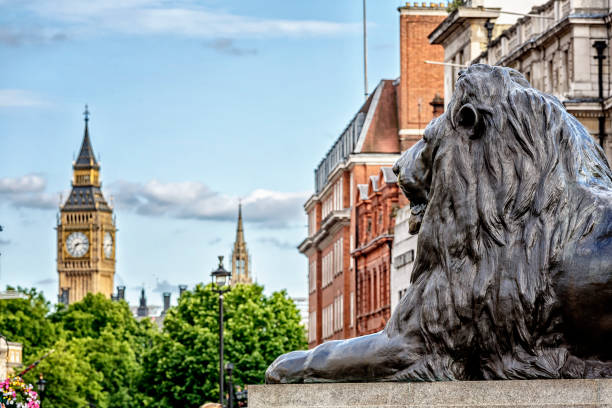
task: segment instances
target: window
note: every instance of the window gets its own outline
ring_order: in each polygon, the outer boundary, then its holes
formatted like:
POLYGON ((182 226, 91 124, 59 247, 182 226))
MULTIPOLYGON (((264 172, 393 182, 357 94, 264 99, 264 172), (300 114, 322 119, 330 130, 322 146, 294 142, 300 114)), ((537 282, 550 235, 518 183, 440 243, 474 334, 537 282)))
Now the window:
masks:
POLYGON ((334 332, 341 331, 343 328, 343 295, 341 294, 334 298, 334 313, 333 322, 334 332))
POLYGON ((554 92, 553 72, 553 61, 552 59, 547 62, 548 70, 547 68, 548 82, 548 87, 547 87, 549 92, 552 93, 554 92))
POLYGON ((333 334, 333 319, 334 305, 333 303, 326 307, 322 311, 323 315, 322 326, 322 332, 323 330, 322 337, 325 339, 331 337, 333 334))
POLYGON ((567 50, 563 51, 563 64, 562 64, 564 75, 563 81, 564 85, 563 87, 565 92, 569 92, 569 61, 569 52, 570 51, 567 50))
POLYGON ((350 292, 350 327, 353 327, 354 323, 354 317, 355 303, 355 299, 354 292, 350 292))
POLYGON ((314 312, 310 312, 309 317, 308 338, 308 343, 312 342, 316 340, 316 311, 312 311, 314 312))
POLYGON ((322 286, 325 287, 332 283, 333 279, 333 247, 332 250, 325 255, 322 260, 322 286))
POLYGON ((341 178, 332 186, 331 191, 323 201, 322 208, 322 218, 326 218, 328 215, 334 211, 343 210, 343 185, 342 187, 343 179, 341 178))
POLYGON ((393 261, 395 267, 398 268, 403 266, 414 261, 414 250, 410 250, 408 251, 395 257, 393 261))
POLYGON ((334 254, 334 276, 335 276, 342 273, 343 271, 343 238, 341 238, 335 242, 333 250, 334 254))
POLYGON ((315 234, 316 230, 315 214, 314 210, 308 213, 308 226, 309 236, 311 236, 315 234))
POLYGON ((309 293, 315 292, 316 288, 316 261, 312 261, 309 265, 309 293))

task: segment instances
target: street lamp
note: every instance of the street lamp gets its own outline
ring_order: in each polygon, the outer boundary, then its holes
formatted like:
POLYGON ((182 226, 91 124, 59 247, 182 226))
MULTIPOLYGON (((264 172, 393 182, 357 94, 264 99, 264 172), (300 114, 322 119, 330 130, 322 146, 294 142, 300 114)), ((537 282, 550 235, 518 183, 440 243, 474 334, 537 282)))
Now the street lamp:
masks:
POLYGON ((211 277, 217 288, 212 290, 219 294, 219 356, 220 360, 219 365, 219 386, 220 392, 219 397, 221 406, 224 407, 224 391, 223 356, 223 294, 229 290, 229 287, 223 288, 230 284, 231 276, 231 272, 227 271, 223 266, 223 256, 218 256, 219 262, 218 269, 211 272, 211 277))
POLYGON ((37 385, 38 393, 40 397, 40 407, 42 408, 43 396, 45 390, 45 386, 47 381, 43 379, 43 374, 41 373, 38 380, 37 385))
POLYGON ((227 372, 229 379, 228 383, 229 389, 228 396, 229 394, 229 405, 228 403, 229 408, 233 408, 233 402, 234 398, 233 393, 234 390, 232 378, 232 374, 234 367, 234 366, 231 362, 227 362, 225 366, 225 369, 227 372))

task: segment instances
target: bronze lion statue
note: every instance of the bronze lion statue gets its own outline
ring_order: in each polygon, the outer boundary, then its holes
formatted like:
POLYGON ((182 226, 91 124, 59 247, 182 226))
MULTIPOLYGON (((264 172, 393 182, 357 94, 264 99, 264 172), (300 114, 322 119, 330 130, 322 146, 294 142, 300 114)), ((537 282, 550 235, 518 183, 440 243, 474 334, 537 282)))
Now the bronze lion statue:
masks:
POLYGON ((378 381, 409 381, 580 378, 612 377, 612 172, 601 149, 558 99, 534 89, 520 73, 509 68, 474 65, 461 72, 446 113, 429 123, 422 140, 405 152, 394 166, 401 187, 411 203, 411 232, 420 234, 411 285, 383 331, 371 335, 340 341, 329 341, 309 351, 296 351, 278 357, 266 372, 267 383, 378 381))

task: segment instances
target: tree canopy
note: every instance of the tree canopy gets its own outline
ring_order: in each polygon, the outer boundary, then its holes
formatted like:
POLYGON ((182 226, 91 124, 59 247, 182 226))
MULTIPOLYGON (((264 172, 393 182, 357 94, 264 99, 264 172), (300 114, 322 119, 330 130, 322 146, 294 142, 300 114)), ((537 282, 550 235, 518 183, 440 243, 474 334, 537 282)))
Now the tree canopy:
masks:
MULTIPOLYGON (((175 406, 196 407, 207 401, 218 401, 219 352, 218 299, 212 285, 198 285, 193 291, 185 292, 179 300, 178 306, 170 310, 165 318, 163 333, 155 339, 155 344, 145 358, 144 369, 145 383, 159 384, 149 389, 153 407, 175 406)), ((295 304, 284 291, 273 293, 269 298, 264 295, 262 286, 238 284, 224 295, 224 361, 234 363, 234 384, 239 385, 263 383, 267 366, 282 353, 306 347, 305 329, 300 324, 300 316, 295 304)))
MULTIPOLYGON (((50 303, 34 289, 19 289, 28 299, 0 300, 0 332, 10 340, 24 343, 23 361, 27 366, 53 348, 52 353, 23 378, 30 383, 35 383, 42 372, 47 383, 44 399, 44 408, 82 407, 91 403, 100 408, 131 407, 165 407, 169 406, 198 407, 204 402, 218 400, 218 346, 218 296, 211 286, 197 285, 193 291, 183 292, 177 306, 169 309, 161 331, 147 319, 139 321, 133 317, 125 301, 115 302, 98 295, 89 294, 83 300, 52 311, 50 303)), ((234 382, 238 385, 262 383, 266 367, 280 354, 306 347, 305 329, 300 323, 300 315, 294 303, 283 290, 266 297, 260 285, 237 285, 225 294, 224 313, 225 361, 234 363, 234 382)))

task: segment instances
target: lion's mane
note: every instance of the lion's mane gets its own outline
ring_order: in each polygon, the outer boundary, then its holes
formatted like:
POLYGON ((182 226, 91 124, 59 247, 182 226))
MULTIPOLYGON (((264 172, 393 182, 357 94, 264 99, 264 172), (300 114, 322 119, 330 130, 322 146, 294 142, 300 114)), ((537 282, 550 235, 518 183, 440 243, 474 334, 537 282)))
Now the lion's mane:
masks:
POLYGON ((473 143, 447 143, 436 154, 428 203, 419 235, 419 245, 413 271, 412 295, 403 297, 401 308, 405 313, 396 313, 386 329, 390 332, 401 332, 407 320, 418 320, 426 355, 450 357, 441 360, 442 369, 411 368, 409 376, 429 380, 427 372, 443 372, 442 377, 462 379, 471 367, 480 366, 476 378, 495 379, 558 377, 567 355, 561 330, 562 318, 550 271, 559 263, 565 244, 582 236, 593 228, 594 195, 612 190, 612 173, 603 153, 582 125, 568 113, 560 101, 533 88, 519 72, 507 68, 474 65, 461 74, 445 116, 432 125, 456 128, 453 118, 465 103, 473 104, 481 118, 483 136, 473 143))

